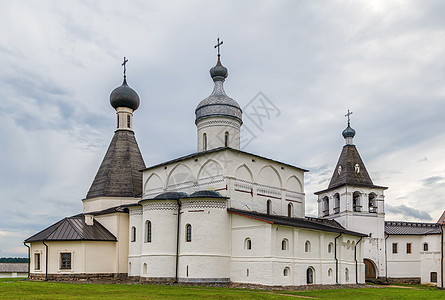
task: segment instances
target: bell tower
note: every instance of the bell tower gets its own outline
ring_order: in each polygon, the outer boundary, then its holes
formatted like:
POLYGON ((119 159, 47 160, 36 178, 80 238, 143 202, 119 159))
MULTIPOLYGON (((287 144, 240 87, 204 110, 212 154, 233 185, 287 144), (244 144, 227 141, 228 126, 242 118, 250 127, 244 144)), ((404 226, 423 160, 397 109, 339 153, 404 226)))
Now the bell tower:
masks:
POLYGON ((318 197, 318 216, 321 218, 331 219, 336 221, 347 229, 369 235, 364 240, 364 257, 374 265, 375 269, 375 277, 384 277, 386 270, 384 252, 385 254, 384 223, 385 218, 384 207, 384 191, 388 187, 378 186, 374 184, 358 151, 353 141, 356 132, 350 125, 350 115, 353 113, 348 110, 348 114, 344 115, 348 118, 347 128, 342 132, 345 142, 341 153, 327 189, 315 193, 318 197))

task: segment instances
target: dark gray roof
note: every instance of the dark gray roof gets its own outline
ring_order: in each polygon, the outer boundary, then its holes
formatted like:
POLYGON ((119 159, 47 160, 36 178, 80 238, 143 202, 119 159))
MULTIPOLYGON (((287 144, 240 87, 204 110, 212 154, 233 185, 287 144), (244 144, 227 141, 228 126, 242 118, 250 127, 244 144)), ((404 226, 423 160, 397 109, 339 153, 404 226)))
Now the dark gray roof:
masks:
POLYGON ((0 263, 0 272, 11 272, 15 273, 18 272, 23 273, 27 273, 28 271, 28 263, 0 263))
POLYGON ((228 212, 236 214, 250 218, 262 221, 272 224, 282 225, 300 228, 311 229, 315 230, 347 234, 356 236, 360 236, 364 237, 368 235, 356 232, 347 230, 334 220, 321 219, 308 217, 306 218, 296 218, 281 216, 273 215, 269 215, 256 212, 242 210, 231 208, 227 208, 228 212))
POLYGON ((130 87, 128 85, 125 78, 122 84, 122 85, 114 89, 110 95, 110 104, 111 104, 113 108, 117 109, 119 107, 126 107, 130 108, 136 111, 140 104, 140 100, 138 94, 130 87))
POLYGON ((191 198, 222 198, 227 199, 227 197, 222 196, 219 192, 212 190, 201 190, 193 193, 188 197, 191 198))
POLYGON ((154 197, 154 199, 159 200, 175 200, 183 198, 187 198, 189 196, 187 193, 183 192, 164 192, 154 197))
POLYGON ((95 219, 93 225, 86 225, 84 215, 80 214, 72 217, 65 218, 47 228, 25 240, 26 243, 40 241, 76 241, 80 240, 87 241, 117 241, 116 237, 111 233, 101 224, 95 219))
MULTIPOLYGON (((333 189, 345 185, 359 186, 370 187, 376 187, 386 189, 386 187, 383 187, 374 185, 368 172, 360 156, 358 151, 354 145, 345 145, 343 148, 336 166, 333 173, 332 177, 327 190, 333 189), (359 168, 359 173, 355 172, 355 165, 358 164, 359 168), (339 167, 341 165, 341 170, 340 174, 338 173, 339 167)), ((315 193, 318 194, 326 190, 315 193)))
POLYGON ((136 197, 142 195, 142 174, 140 170, 146 168, 133 131, 125 130, 117 130, 113 138, 91 186, 85 199, 103 196, 126 197, 136 197))
POLYGON ((281 164, 294 168, 298 169, 305 172, 308 172, 308 170, 304 169, 285 163, 275 160, 254 154, 247 152, 235 149, 228 147, 219 147, 210 150, 199 152, 194 153, 174 159, 152 166, 149 167, 143 170, 142 171, 151 169, 157 167, 167 165, 173 163, 178 162, 192 158, 203 156, 207 155, 208 154, 226 150, 231 151, 237 153, 245 154, 264 159, 281 164))
POLYGON ((436 223, 426 223, 412 222, 390 221, 385 221, 385 233, 389 235, 420 235, 441 234, 440 225, 436 223))

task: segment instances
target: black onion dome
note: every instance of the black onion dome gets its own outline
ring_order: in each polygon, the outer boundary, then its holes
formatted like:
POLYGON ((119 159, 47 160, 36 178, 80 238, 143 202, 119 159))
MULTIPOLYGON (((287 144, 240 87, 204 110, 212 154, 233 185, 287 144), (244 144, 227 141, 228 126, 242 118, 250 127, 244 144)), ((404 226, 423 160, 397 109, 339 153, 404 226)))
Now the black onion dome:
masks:
POLYGON ((110 102, 113 108, 117 109, 119 107, 127 107, 132 109, 135 110, 139 107, 140 103, 140 100, 138 95, 132 88, 127 85, 126 79, 124 79, 124 81, 121 86, 118 87, 114 89, 110 95, 110 102))
POLYGON ((346 138, 352 138, 354 137, 356 133, 354 129, 350 127, 349 123, 348 126, 342 133, 343 137, 346 138))

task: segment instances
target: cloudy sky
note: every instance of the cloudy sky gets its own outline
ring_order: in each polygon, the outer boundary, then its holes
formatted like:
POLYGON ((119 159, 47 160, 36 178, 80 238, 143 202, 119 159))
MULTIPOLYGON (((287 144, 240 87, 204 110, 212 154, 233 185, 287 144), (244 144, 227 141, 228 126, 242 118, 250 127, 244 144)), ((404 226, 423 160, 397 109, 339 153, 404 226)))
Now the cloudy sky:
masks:
POLYGON ((375 184, 388 186, 385 200, 387 220, 436 221, 445 208, 445 3, 441 1, 130 1, 0 1, 0 101, 0 155, 0 256, 25 256, 24 239, 64 217, 81 212, 82 203, 113 135, 115 127, 115 112, 109 103, 109 93, 122 82, 122 60, 125 55, 129 60, 127 67, 128 82, 139 94, 142 103, 134 118, 136 136, 147 166, 196 151, 196 130, 194 122, 194 110, 197 104, 211 93, 213 85, 208 71, 216 62, 215 42, 219 34, 224 43, 221 49, 223 63, 229 70, 225 91, 245 108, 244 125, 255 137, 243 150, 309 169, 305 179, 306 215, 316 215, 316 191, 326 188, 344 142, 341 133, 346 126, 345 112, 353 110, 351 125, 358 132, 354 140, 375 184), (260 92, 276 107, 260 126, 249 116, 252 102, 260 92))

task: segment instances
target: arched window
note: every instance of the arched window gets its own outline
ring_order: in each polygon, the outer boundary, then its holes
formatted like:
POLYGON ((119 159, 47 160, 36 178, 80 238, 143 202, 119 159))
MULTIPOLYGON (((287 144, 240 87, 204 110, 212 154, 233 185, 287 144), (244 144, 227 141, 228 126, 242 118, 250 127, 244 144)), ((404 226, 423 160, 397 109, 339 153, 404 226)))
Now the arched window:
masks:
POLYGON ((329 243, 328 246, 328 253, 332 253, 333 247, 333 243, 329 243))
POLYGON ((345 281, 348 282, 349 282, 349 272, 348 268, 345 268, 345 281))
POLYGON ((272 204, 271 200, 267 200, 267 215, 270 215, 272 210, 272 204))
POLYGON ((280 246, 282 246, 282 250, 288 250, 289 246, 288 248, 288 241, 287 239, 283 239, 282 241, 282 245, 280 246))
POLYGON ((332 277, 333 270, 330 268, 328 270, 328 277, 332 277))
POLYGON ((246 238, 244 242, 244 248, 247 250, 251 250, 251 245, 252 247, 251 240, 250 238, 246 238))
POLYGON ((146 233, 145 236, 145 242, 150 243, 151 243, 152 239, 152 228, 151 223, 148 219, 145 224, 146 224, 145 229, 146 233))
POLYGON ((137 227, 133 226, 131 228, 131 242, 135 242, 136 240, 136 228, 137 227))
POLYGON ((224 147, 228 147, 229 145, 229 132, 225 132, 225 140, 224 138, 225 143, 224 145, 226 146, 224 147))
POLYGON ((287 277, 288 275, 289 277, 290 269, 289 267, 285 267, 283 271, 283 275, 287 277))
POLYGON ((371 213, 377 213, 376 196, 376 194, 374 193, 370 193, 368 197, 368 201, 369 211, 371 213))
POLYGON ((311 245, 310 241, 306 241, 305 244, 305 252, 311 252, 311 245))
POLYGON ((288 217, 292 217, 293 206, 292 203, 288 203, 288 217))
POLYGON ((205 132, 203 135, 203 150, 206 151, 207 151, 207 135, 205 132))
POLYGON ((353 211, 355 212, 359 212, 361 211, 360 198, 360 192, 357 192, 357 191, 353 193, 353 211))
POLYGON ((335 193, 337 194, 334 194, 334 213, 336 214, 340 212, 340 197, 339 193, 335 193))
POLYGON ((146 275, 147 273, 147 265, 145 262, 143 265, 143 274, 146 275))
POLYGON ((424 243, 423 246, 423 251, 428 251, 429 248, 428 243, 424 243))
POLYGON ((312 267, 309 267, 306 271, 307 284, 313 284, 314 282, 314 271, 312 267))
POLYGON ((127 115, 127 128, 128 128, 132 127, 130 125, 130 115, 127 115))
POLYGON ((323 216, 328 216, 329 214, 329 199, 326 195, 323 199, 322 203, 323 207, 323 216))
POLYGON ((186 227, 186 242, 191 242, 192 238, 192 226, 189 224, 187 224, 186 227))

